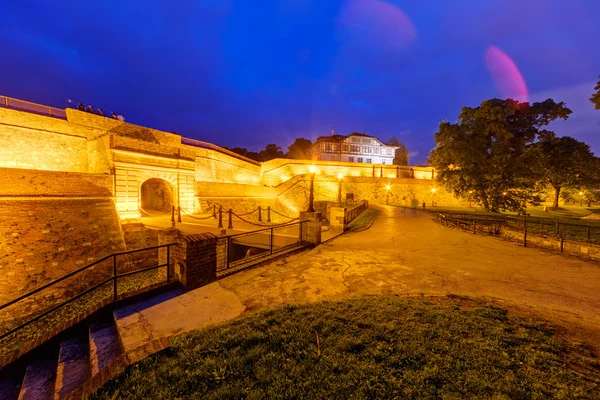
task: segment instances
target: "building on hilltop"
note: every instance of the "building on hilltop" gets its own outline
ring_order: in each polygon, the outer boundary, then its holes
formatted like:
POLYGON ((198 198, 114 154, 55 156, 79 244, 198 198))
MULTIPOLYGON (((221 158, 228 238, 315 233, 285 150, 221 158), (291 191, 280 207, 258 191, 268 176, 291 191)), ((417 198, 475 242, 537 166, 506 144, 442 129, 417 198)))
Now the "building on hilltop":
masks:
POLYGON ((375 164, 392 164, 395 156, 395 151, 399 147, 386 145, 377 138, 369 135, 355 132, 349 135, 343 135, 335 134, 333 130, 331 136, 319 136, 308 152, 312 160, 336 161, 375 164))

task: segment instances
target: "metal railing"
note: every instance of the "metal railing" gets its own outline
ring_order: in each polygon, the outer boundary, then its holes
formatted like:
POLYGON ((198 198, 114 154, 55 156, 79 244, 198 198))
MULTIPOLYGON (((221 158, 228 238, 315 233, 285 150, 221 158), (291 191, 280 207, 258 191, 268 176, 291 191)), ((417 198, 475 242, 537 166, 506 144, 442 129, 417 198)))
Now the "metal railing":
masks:
POLYGON ((516 216, 500 215, 496 216, 487 214, 481 215, 469 213, 437 212, 436 219, 444 218, 454 224, 458 221, 462 224, 486 225, 495 224, 523 231, 561 238, 565 238, 590 242, 595 243, 600 243, 600 225, 583 223, 578 224, 556 219, 525 216, 520 217, 516 216))
POLYGON ((5 96, 0 96, 0 107, 24 111, 41 115, 44 115, 56 118, 67 119, 65 110, 39 104, 17 99, 12 98, 5 96))
POLYGON ((284 224, 260 230, 232 235, 222 237, 217 240, 217 272, 225 271, 241 267, 247 267, 261 262, 264 258, 269 257, 275 254, 282 254, 288 251, 294 250, 307 244, 306 240, 308 220, 292 223, 284 224))
POLYGON ((176 209, 173 205, 171 213, 171 221, 174 222, 176 218, 178 222, 182 222, 181 216, 183 215, 196 220, 204 220, 213 219, 217 220, 217 228, 224 228, 224 223, 227 223, 227 229, 234 229, 234 221, 241 221, 250 225, 261 227, 267 227, 285 224, 298 220, 297 216, 289 216, 277 211, 269 206, 265 207, 258 206, 255 210, 242 212, 231 209, 226 209, 220 204, 211 202, 210 206, 202 216, 191 213, 182 208, 176 209), (274 222, 274 219, 284 222, 274 222))
POLYGON ((345 218, 346 224, 348 224, 357 217, 363 212, 369 208, 368 201, 365 200, 360 204, 350 209, 346 210, 346 214, 345 218))
POLYGON ((258 162, 249 158, 216 145, 206 142, 182 137, 180 143, 193 146, 203 148, 214 150, 228 155, 258 166, 261 166, 260 162, 258 162))
MULTIPOLYGON (((0 306, 0 312, 7 311, 15 321, 19 321, 16 326, 0 333, 0 340, 18 331, 52 313, 61 309, 67 305, 88 294, 98 290, 107 284, 112 283, 111 294, 113 302, 121 298, 127 297, 127 291, 119 295, 118 286, 119 280, 134 275, 166 267, 166 283, 170 282, 170 248, 177 243, 172 243, 139 249, 113 253, 37 288, 0 306), (66 300, 53 305, 34 316, 30 314, 20 318, 13 312, 8 311, 9 307, 18 305, 46 290, 56 289, 60 283, 66 282, 68 289, 58 287, 65 293, 70 292, 70 285, 67 279, 80 277, 84 281, 91 278, 83 275, 97 266, 101 267, 104 262, 104 269, 112 269, 111 274, 100 278, 98 282, 66 300), (118 258, 125 255, 138 254, 147 251, 151 251, 156 254, 158 264, 129 271, 119 273, 118 258), (159 249, 166 249, 165 263, 160 263, 161 255, 159 249), (106 260, 111 260, 112 264, 107 266, 106 260)), ((127 266, 139 264, 140 258, 126 260, 127 266)), ((54 293, 47 297, 54 298, 54 293)), ((95 271, 102 275, 102 271, 95 271)))

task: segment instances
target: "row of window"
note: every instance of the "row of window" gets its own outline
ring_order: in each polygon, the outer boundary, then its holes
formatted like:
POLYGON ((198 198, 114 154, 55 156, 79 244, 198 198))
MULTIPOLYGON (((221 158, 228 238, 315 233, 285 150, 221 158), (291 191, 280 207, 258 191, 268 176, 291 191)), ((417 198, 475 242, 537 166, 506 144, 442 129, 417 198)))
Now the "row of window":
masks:
MULTIPOLYGON (((370 164, 372 163, 372 159, 370 158, 357 157, 356 160, 357 163, 362 163, 364 162, 370 164)), ((348 161, 351 162, 355 162, 355 157, 348 157, 348 161)), ((381 163, 382 164, 386 164, 386 160, 382 158, 381 163)), ((332 162, 334 159, 335 158, 332 158, 332 162)))
POLYGON ((326 143, 321 143, 314 147, 313 150, 314 153, 325 152, 339 152, 341 147, 341 153, 352 153, 375 154, 387 155, 389 156, 393 155, 393 149, 386 148, 381 146, 369 146, 348 144, 326 143))

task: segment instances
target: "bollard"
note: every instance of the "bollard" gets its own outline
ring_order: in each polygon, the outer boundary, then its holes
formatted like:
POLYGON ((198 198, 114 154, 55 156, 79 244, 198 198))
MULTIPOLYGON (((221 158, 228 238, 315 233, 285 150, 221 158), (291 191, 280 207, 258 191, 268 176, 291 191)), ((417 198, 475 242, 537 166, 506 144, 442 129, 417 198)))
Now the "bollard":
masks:
POLYGON ((181 207, 179 207, 177 208, 178 212, 178 217, 177 221, 180 223, 182 222, 181 215, 181 207))
POLYGON ((232 209, 229 209, 228 214, 229 214, 228 229, 233 229, 232 220, 232 209))
POLYGON ((217 217, 216 206, 217 205, 213 204, 213 216, 216 220, 217 217))
POLYGON ((561 236, 560 241, 560 252, 563 252, 564 246, 564 240, 561 236))
POLYGON ((171 221, 172 227, 175 227, 175 207, 173 206, 171 206, 171 221))
POLYGON ((424 201, 422 204, 422 209, 425 210, 426 208, 426 204, 424 201))
POLYGON ((267 211, 267 222, 271 222, 271 210, 270 206, 268 206, 267 211))
POLYGON ((261 222, 262 222, 261 208, 259 205, 258 210, 258 221, 261 222))
POLYGON ((222 206, 220 206, 219 210, 218 227, 219 228, 223 228, 222 219, 222 206))

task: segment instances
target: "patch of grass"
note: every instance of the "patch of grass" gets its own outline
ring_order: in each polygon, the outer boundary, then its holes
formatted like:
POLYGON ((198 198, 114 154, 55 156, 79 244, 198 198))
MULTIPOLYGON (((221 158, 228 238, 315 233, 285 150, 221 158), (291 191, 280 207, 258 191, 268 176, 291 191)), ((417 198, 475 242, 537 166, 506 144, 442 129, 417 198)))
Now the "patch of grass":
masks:
POLYGON ((357 217, 348 224, 347 229, 349 231, 356 231, 364 229, 370 225, 373 221, 379 214, 378 210, 370 208, 362 212, 358 217, 357 217))
MULTIPOLYGON (((565 220, 569 220, 569 222, 574 222, 579 219, 596 213, 600 213, 600 207, 584 207, 572 205, 567 205, 557 208, 548 208, 548 211, 544 211, 544 206, 528 207, 527 211, 532 217, 565 220)), ((516 216, 518 214, 514 212, 492 213, 486 212, 483 209, 475 207, 455 206, 441 206, 437 207, 427 207, 426 211, 439 212, 472 213, 476 213, 478 215, 489 215, 491 216, 506 215, 516 216)), ((586 221, 586 223, 593 222, 595 221, 586 221)))
POLYGON ((171 347, 130 367, 94 395, 93 399, 169 399, 192 398, 222 399, 237 398, 450 398, 594 398, 600 389, 597 360, 553 338, 551 330, 542 323, 510 315, 504 309, 480 302, 452 298, 415 300, 393 296, 375 296, 336 302, 327 302, 298 306, 291 305, 241 318, 225 325, 196 331, 173 339, 171 347), (577 361, 577 372, 568 366, 577 361), (317 347, 317 333, 321 351, 317 347))

